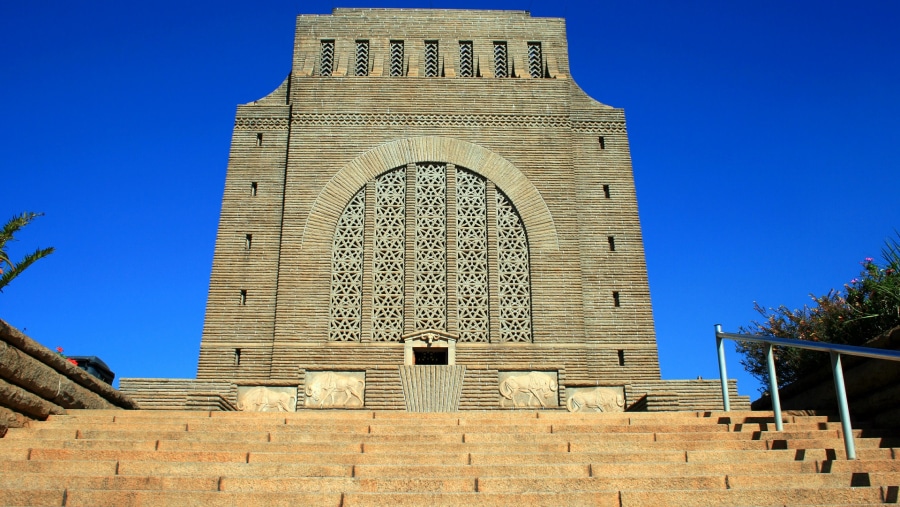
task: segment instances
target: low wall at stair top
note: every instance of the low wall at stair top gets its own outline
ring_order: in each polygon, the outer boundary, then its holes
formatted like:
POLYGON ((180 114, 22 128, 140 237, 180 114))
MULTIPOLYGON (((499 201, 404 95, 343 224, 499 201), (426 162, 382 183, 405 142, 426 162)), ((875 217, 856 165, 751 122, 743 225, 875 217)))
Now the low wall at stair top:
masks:
POLYGON ((138 409, 137 403, 109 385, 95 378, 0 319, 0 436, 4 435, 8 427, 21 427, 31 420, 43 420, 52 414, 64 414, 66 409, 138 409))

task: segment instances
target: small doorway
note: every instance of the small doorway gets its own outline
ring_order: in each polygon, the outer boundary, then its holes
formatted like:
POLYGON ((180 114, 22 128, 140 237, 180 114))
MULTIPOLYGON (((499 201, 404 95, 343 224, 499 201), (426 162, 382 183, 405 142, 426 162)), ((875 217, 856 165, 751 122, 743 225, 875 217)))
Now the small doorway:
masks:
POLYGON ((415 347, 413 349, 415 365, 448 365, 448 349, 443 347, 428 348, 424 347, 415 347))

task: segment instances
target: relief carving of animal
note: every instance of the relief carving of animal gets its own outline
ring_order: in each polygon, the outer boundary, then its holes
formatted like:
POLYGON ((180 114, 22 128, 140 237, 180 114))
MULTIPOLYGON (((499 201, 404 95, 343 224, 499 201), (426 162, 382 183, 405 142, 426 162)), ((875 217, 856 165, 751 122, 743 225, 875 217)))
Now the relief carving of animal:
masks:
POLYGON ((577 412, 591 408, 601 412, 612 412, 623 411, 625 403, 624 396, 617 390, 605 388, 598 388, 590 391, 579 391, 574 394, 566 401, 566 405, 569 412, 577 412))
POLYGON ((502 396, 507 399, 512 401, 515 407, 520 406, 515 399, 515 396, 520 393, 528 395, 528 399, 524 406, 531 406, 533 400, 537 399, 541 407, 547 407, 543 400, 549 397, 554 393, 558 391, 558 385, 555 379, 551 376, 547 374, 538 372, 531 372, 524 375, 510 376, 500 382, 499 389, 502 396))
POLYGON ((326 403, 330 406, 348 406, 353 398, 359 401, 359 406, 363 406, 364 381, 350 375, 339 374, 334 372, 326 372, 319 375, 306 386, 305 393, 308 398, 307 403, 313 406, 324 407, 326 403), (338 397, 343 395, 343 399, 338 403, 338 397))
POLYGON ((271 411, 284 412, 290 412, 295 410, 296 406, 296 399, 288 393, 279 391, 270 390, 261 386, 248 390, 238 401, 237 409, 241 411, 267 412, 271 411))

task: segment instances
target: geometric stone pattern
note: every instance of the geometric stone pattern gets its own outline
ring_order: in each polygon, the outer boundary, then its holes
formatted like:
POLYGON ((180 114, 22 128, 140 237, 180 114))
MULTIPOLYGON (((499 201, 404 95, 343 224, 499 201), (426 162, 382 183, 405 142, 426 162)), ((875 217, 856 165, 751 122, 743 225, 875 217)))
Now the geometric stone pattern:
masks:
POLYGON ((460 77, 474 77, 473 54, 472 42, 466 41, 461 41, 459 44, 459 56, 460 60, 459 73, 460 77))
POLYGON ((390 76, 395 77, 403 76, 404 48, 404 41, 391 41, 390 46, 390 76))
POLYGON ((539 78, 543 77, 543 61, 541 51, 541 46, 540 42, 528 42, 528 53, 529 73, 532 78, 539 78))
POLYGON ((531 304, 528 245, 526 234, 520 217, 507 197, 498 188, 497 193, 497 246, 499 281, 498 289, 499 295, 499 327, 500 331, 499 342, 532 342, 531 304))
POLYGON ((506 42, 494 42, 494 67, 495 69, 494 76, 498 78, 504 78, 509 77, 508 69, 507 50, 507 46, 506 42))
POLYGON ((344 210, 336 228, 332 255, 330 321, 329 339, 333 341, 360 341, 362 290, 363 254, 365 207, 365 188, 356 194, 344 210))
POLYGON ((438 41, 426 41, 425 46, 424 63, 425 77, 437 77, 439 74, 438 41))
POLYGON ((446 232, 446 165, 430 164, 419 164, 416 171, 415 192, 415 217, 414 330, 437 329, 446 330, 446 259, 447 253, 446 232))
POLYGON ((458 310, 458 333, 460 342, 488 342, 489 325, 488 272, 486 226, 486 184, 484 178, 462 168, 457 168, 456 176, 457 182, 456 200, 457 216, 457 288, 458 310))
POLYGON ((404 317, 405 219, 406 167, 402 167, 386 173, 375 180, 375 201, 374 262, 373 267, 374 295, 372 321, 373 325, 373 341, 399 341, 403 331, 404 317))
POLYGON ((374 213, 372 341, 396 342, 400 339, 406 319, 412 319, 414 331, 433 329, 446 331, 448 326, 447 299, 454 296, 457 301, 457 325, 460 342, 533 342, 528 244, 523 222, 510 201, 501 191, 496 190, 496 223, 489 224, 487 218, 487 179, 463 168, 455 168, 455 196, 448 196, 447 165, 442 163, 419 163, 415 171, 413 224, 405 224, 406 167, 388 171, 375 179, 375 207, 370 211, 365 204, 365 187, 357 192, 341 213, 333 240, 329 337, 331 341, 368 341, 361 333, 363 281, 366 213, 374 213), (488 258, 492 255, 497 259, 498 336, 490 336, 490 274, 488 258), (456 243, 447 243, 447 199, 456 200, 456 243), (404 313, 405 272, 413 269, 413 297, 412 316, 404 313), (406 263, 404 241, 408 234, 407 227, 414 227, 411 266, 406 263), (449 288, 447 284, 448 269, 456 273, 456 284, 449 288), (489 229, 495 231, 497 242, 493 249, 488 244, 489 229), (448 252, 455 254, 456 266, 447 266, 448 252))
POLYGON ((334 41, 323 41, 321 43, 321 52, 320 75, 324 77, 331 76, 333 71, 334 57, 334 41))

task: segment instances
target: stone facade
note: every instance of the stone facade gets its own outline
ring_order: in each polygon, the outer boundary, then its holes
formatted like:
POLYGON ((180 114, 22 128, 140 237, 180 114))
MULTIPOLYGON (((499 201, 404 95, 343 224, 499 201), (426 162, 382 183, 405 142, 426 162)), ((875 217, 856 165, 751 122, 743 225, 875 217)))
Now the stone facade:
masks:
POLYGON ((357 407, 356 379, 364 385, 365 408, 410 408, 403 392, 422 391, 401 378, 401 365, 461 365, 447 373, 460 409, 566 407, 566 386, 608 386, 621 392, 631 382, 659 382, 660 372, 624 112, 588 97, 570 76, 564 21, 515 11, 336 9, 332 15, 298 15, 291 73, 272 94, 237 108, 198 367, 198 381, 228 381, 240 387, 297 385, 299 410, 338 402, 357 407), (343 393, 323 402, 304 395, 316 376, 343 393), (503 387, 518 389, 509 398, 503 387))
POLYGON ((523 12, 338 9, 330 16, 298 16, 292 74, 271 96, 238 107, 216 248, 197 378, 251 384, 258 380, 294 380, 302 369, 325 366, 339 372, 351 364, 369 367, 404 364, 403 337, 420 330, 439 330, 457 337, 456 362, 518 372, 538 363, 565 370, 567 379, 622 385, 628 380, 660 378, 645 265, 623 111, 592 100, 570 79, 563 19, 536 19, 523 12))

